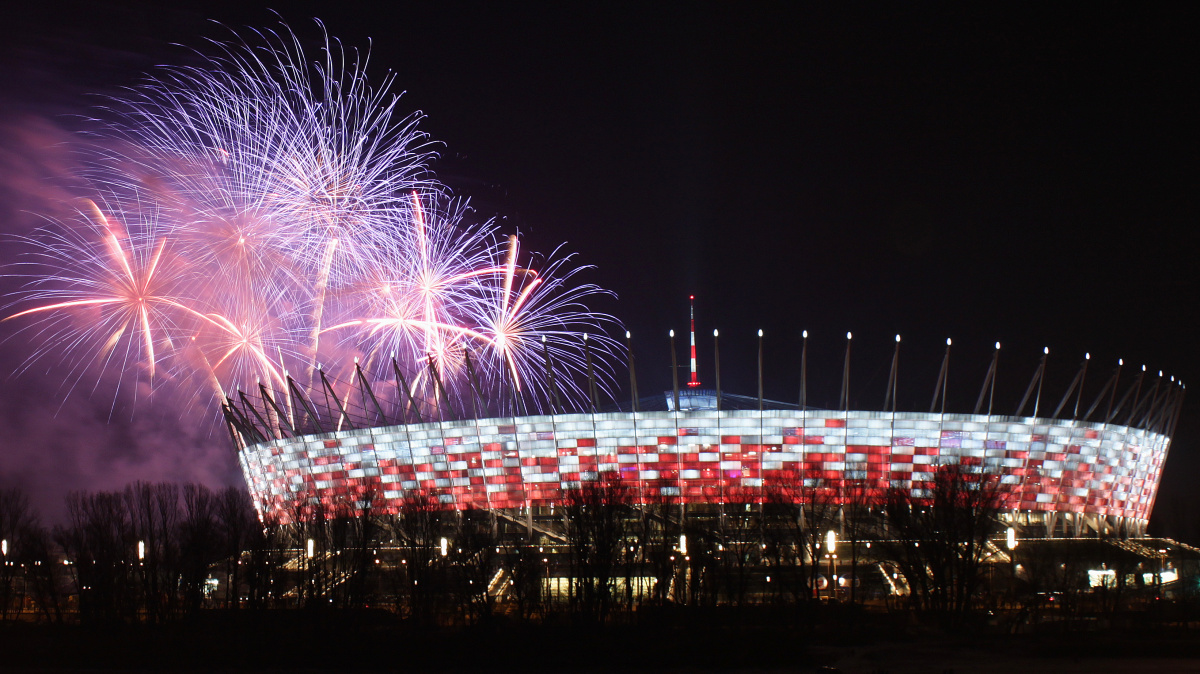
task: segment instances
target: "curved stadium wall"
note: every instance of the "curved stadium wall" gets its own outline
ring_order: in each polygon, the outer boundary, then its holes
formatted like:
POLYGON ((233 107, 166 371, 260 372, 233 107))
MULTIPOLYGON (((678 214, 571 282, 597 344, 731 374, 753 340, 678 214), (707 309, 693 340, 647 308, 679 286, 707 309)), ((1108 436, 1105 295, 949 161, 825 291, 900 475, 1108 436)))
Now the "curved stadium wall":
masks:
POLYGON ((937 466, 956 463, 1000 479, 1003 504, 1013 519, 1080 532, 1084 524, 1095 529, 1144 533, 1170 443, 1168 434, 1136 427, 1057 419, 956 414, 807 410, 684 410, 661 412, 580 413, 451 421, 362 428, 240 443, 239 459, 258 512, 284 518, 318 504, 329 508, 358 502, 370 495, 387 511, 397 511, 415 494, 433 495, 446 509, 514 509, 562 504, 569 490, 583 482, 619 478, 640 502, 718 503, 762 500, 768 493, 789 493, 796 499, 823 493, 837 502, 848 484, 864 485, 880 494, 888 488, 908 489, 918 500, 927 494, 937 466), (781 489, 800 484, 806 489, 781 489))

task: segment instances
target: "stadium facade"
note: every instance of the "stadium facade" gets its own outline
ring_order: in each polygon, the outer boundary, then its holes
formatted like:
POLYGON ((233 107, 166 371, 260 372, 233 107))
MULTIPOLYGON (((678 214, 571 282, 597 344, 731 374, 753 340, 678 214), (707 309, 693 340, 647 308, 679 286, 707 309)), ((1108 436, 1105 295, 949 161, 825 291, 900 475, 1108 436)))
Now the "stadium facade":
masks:
POLYGON ((359 504, 368 497, 384 511, 399 511, 413 495, 432 496, 446 509, 480 508, 499 512, 551 510, 583 483, 620 480, 635 502, 697 504, 760 502, 772 498, 845 500, 853 490, 879 500, 890 489, 907 490, 917 501, 928 495, 938 466, 955 463, 976 474, 997 477, 1006 518, 1031 535, 1064 536, 1108 535, 1142 536, 1151 513, 1182 397, 1182 386, 1143 387, 1139 375, 1132 400, 1112 408, 1116 383, 1114 377, 1105 421, 1002 415, 806 409, 758 400, 758 409, 729 409, 732 396, 696 389, 666 393, 664 410, 521 415, 388 424, 378 397, 362 377, 358 394, 341 396, 379 411, 372 422, 341 405, 322 413, 290 383, 291 396, 264 390, 257 401, 244 395, 224 408, 247 483, 259 514, 286 520, 308 508, 359 504), (319 423, 304 427, 297 415, 319 423))

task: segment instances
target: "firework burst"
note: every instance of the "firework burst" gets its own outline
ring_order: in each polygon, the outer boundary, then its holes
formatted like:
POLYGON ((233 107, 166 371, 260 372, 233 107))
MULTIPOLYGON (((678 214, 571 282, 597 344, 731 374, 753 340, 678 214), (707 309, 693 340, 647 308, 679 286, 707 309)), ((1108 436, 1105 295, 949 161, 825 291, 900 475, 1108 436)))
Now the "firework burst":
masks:
POLYGON ((320 363, 333 363, 383 379, 398 368, 408 374, 420 396, 440 405, 439 385, 461 398, 468 382, 465 363, 476 362, 478 380, 494 398, 527 394, 531 405, 544 408, 558 395, 579 399, 585 332, 594 334, 599 364, 606 363, 616 345, 602 335, 613 319, 587 310, 587 300, 606 291, 570 281, 581 269, 556 252, 536 271, 520 253, 517 236, 501 236, 492 222, 474 223, 466 202, 450 197, 427 169, 432 145, 416 127, 420 116, 399 114, 391 76, 372 89, 365 76, 367 57, 326 38, 320 59, 310 64, 294 34, 286 31, 253 33, 252 40, 216 44, 217 54, 198 67, 169 68, 107 105, 101 138, 90 145, 85 174, 92 193, 72 220, 51 223, 21 242, 29 253, 17 268, 27 285, 11 302, 8 320, 22 321, 38 346, 25 364, 56 357, 67 363, 72 388, 97 367, 157 387, 169 382, 178 389, 223 399, 237 390, 287 389, 290 375, 313 387, 320 363))

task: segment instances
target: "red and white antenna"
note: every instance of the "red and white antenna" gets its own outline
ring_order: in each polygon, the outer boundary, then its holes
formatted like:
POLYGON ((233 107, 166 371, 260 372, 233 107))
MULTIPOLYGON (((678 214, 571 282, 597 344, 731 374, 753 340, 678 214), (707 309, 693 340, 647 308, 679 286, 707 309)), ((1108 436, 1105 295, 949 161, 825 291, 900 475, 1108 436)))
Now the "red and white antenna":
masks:
POLYGON ((690 307, 690 360, 691 378, 687 385, 690 388, 696 388, 702 385, 697 376, 697 362, 696 343, 694 317, 694 295, 689 295, 690 307))

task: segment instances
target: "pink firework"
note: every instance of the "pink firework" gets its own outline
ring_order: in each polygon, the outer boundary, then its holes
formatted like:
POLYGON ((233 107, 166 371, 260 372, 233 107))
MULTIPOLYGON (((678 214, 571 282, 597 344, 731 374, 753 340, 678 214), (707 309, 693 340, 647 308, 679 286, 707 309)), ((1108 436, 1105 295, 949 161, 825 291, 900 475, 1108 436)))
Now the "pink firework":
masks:
POLYGON ((85 176, 91 188, 77 219, 50 223, 22 242, 30 253, 17 267, 27 286, 11 302, 8 320, 31 321, 23 329, 38 345, 26 364, 54 357, 66 363, 72 387, 94 369, 119 373, 155 387, 169 383, 194 398, 199 390, 222 399, 239 390, 287 390, 291 378, 312 389, 325 362, 344 377, 353 376, 358 358, 372 377, 401 371, 421 397, 436 406, 464 396, 472 378, 495 398, 525 396, 534 407, 581 398, 585 334, 591 334, 603 387, 615 345, 603 335, 616 321, 587 309, 588 300, 606 291, 571 281, 582 269, 556 253, 536 270, 521 253, 516 236, 501 236, 492 222, 472 223, 467 202, 450 197, 427 170, 430 142, 417 128, 418 115, 399 115, 390 76, 379 89, 369 86, 364 73, 367 57, 327 39, 320 59, 310 65, 293 34, 287 31, 254 33, 252 43, 220 43, 219 54, 198 67, 168 68, 106 107, 107 123, 99 141, 90 144, 85 176))

